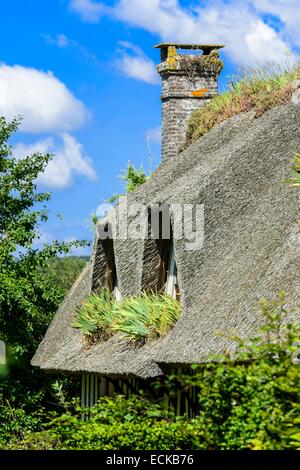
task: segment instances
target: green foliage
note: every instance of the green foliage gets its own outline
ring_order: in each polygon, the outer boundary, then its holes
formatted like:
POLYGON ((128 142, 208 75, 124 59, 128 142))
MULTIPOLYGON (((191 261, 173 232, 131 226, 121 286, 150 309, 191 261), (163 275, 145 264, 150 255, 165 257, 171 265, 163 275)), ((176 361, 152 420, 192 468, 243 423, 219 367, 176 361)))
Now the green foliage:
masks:
POLYGON ((273 301, 262 300, 260 306, 265 321, 255 336, 246 341, 236 337, 237 353, 234 359, 227 354, 208 364, 194 365, 184 372, 169 374, 165 378, 147 382, 147 392, 157 390, 162 398, 167 396, 171 400, 180 393, 194 391, 197 397, 195 418, 177 417, 171 412, 166 410, 165 399, 157 403, 148 400, 141 391, 139 396, 102 398, 97 406, 91 410, 83 410, 76 406, 73 411, 69 410, 60 416, 56 415, 36 432, 24 434, 22 438, 11 442, 6 448, 34 449, 56 449, 175 450, 185 449, 230 450, 252 449, 273 450, 296 449, 300 447, 300 422, 299 418, 300 402, 300 371, 299 364, 292 360, 297 348, 295 340, 299 340, 299 325, 286 322, 286 302, 283 292, 273 301), (91 412, 90 421, 82 421, 83 414, 91 412))
MULTIPOLYGON (((43 410, 41 407, 44 391, 31 391, 29 394, 26 388, 26 382, 23 387, 20 382, 11 380, 1 384, 0 389, 0 447, 8 442, 12 439, 23 439, 28 432, 38 431, 44 421, 43 410), (22 402, 20 405, 20 397, 22 402)), ((35 380, 32 373, 29 373, 31 377, 35 380)))
MULTIPOLYGON (((300 450, 300 417, 296 415, 289 423, 289 429, 288 433, 289 443, 291 447, 292 448, 296 450, 300 450)), ((299 413, 299 408, 298 411, 299 413)))
POLYGON ((288 181, 289 185, 292 187, 299 187, 300 185, 300 154, 296 154, 294 158, 294 162, 293 162, 291 178, 288 181))
POLYGON ((250 72, 241 79, 231 82, 226 92, 213 98, 208 105, 194 112, 189 121, 187 133, 187 145, 193 142, 205 134, 216 125, 231 117, 244 112, 254 110, 257 117, 273 107, 289 102, 292 95, 293 91, 293 81, 300 79, 300 68, 299 64, 294 70, 269 67, 263 68, 250 72))
POLYGON ((289 422, 299 411, 299 367, 290 363, 290 357, 283 362, 271 363, 263 359, 253 363, 240 365, 224 363, 213 369, 208 368, 196 374, 195 380, 198 390, 200 412, 198 420, 201 427, 205 427, 210 439, 209 444, 216 449, 242 450, 247 448, 268 450, 289 448, 288 430, 289 422))
POLYGON ((49 261, 48 265, 42 268, 41 272, 49 284, 55 287, 60 290, 65 294, 71 287, 87 263, 89 258, 82 256, 67 256, 63 257, 57 257, 49 261))
MULTIPOLYGON (((246 341, 231 334, 237 345, 236 356, 222 355, 209 364, 197 365, 185 373, 171 374, 165 378, 147 383, 146 389, 156 395, 174 398, 181 392, 196 391, 195 418, 176 417, 170 412, 166 412, 165 401, 154 403, 142 395, 127 397, 102 398, 97 407, 91 411, 90 421, 81 420, 83 414, 88 412, 69 402, 65 385, 70 389, 71 379, 55 383, 52 391, 50 385, 53 379, 30 367, 29 361, 63 295, 52 282, 57 264, 57 257, 69 251, 74 244, 51 243, 38 250, 33 247, 39 224, 47 219, 46 203, 51 196, 46 193, 38 193, 35 181, 39 173, 44 170, 51 156, 35 155, 19 160, 12 157, 8 140, 18 127, 17 120, 9 124, 0 118, 0 339, 5 341, 8 351, 8 370, 0 369, 0 447, 27 449, 159 449, 163 450, 176 449, 299 449, 300 445, 300 369, 294 357, 299 357, 299 326, 286 321, 286 301, 283 293, 274 301, 262 300, 260 306, 265 321, 258 334, 246 341), (60 404, 63 413, 52 413, 42 407, 53 398, 53 392, 60 404)), ((180 306, 168 297, 155 295, 132 297, 118 304, 104 291, 98 296, 91 297, 80 310, 76 321, 83 321, 82 328, 94 339, 99 335, 111 335, 117 331, 132 340, 141 342, 161 336, 174 324, 180 313, 180 306)), ((61 272, 66 286, 71 281, 61 272)))
POLYGON ((78 310, 78 314, 73 324, 74 327, 81 329, 90 340, 94 341, 100 338, 104 340, 118 332, 127 339, 144 343, 147 340, 156 339, 166 334, 174 325, 180 316, 181 310, 180 303, 176 300, 165 294, 149 294, 143 293, 138 296, 127 298, 120 302, 116 301, 108 290, 102 289, 99 295, 92 294, 78 310))
POLYGON ((299 364, 293 362, 293 355, 299 346, 298 342, 300 335, 299 324, 287 323, 286 301, 284 293, 280 292, 275 300, 270 301, 266 299, 261 300, 260 307, 264 322, 255 336, 246 340, 235 337, 238 348, 238 353, 234 360, 226 356, 215 358, 219 363, 197 367, 193 378, 189 375, 180 377, 182 387, 197 386, 198 392, 200 413, 198 419, 213 439, 211 443, 215 449, 260 449, 264 450, 281 449, 287 449, 292 447, 290 427, 293 426, 293 435, 296 436, 296 430, 300 431, 298 418, 300 407, 300 373, 299 364))
POLYGON ((78 314, 74 322, 73 327, 81 329, 86 336, 101 335, 109 337, 111 334, 108 333, 110 326, 115 315, 115 310, 117 307, 117 303, 108 289, 102 289, 98 295, 92 293, 86 300, 83 305, 78 308, 78 314))
POLYGON ((39 250, 35 248, 34 243, 39 237, 38 231, 40 224, 48 220, 46 205, 50 198, 50 193, 37 192, 37 176, 44 171, 52 156, 37 154, 19 159, 12 156, 9 140, 17 130, 19 123, 16 119, 8 124, 4 118, 0 118, 0 290, 0 340, 4 341, 7 349, 8 361, 6 373, 0 377, 0 428, 2 433, 6 428, 28 426, 35 425, 36 419, 31 416, 32 406, 38 407, 47 392, 47 388, 51 379, 30 368, 30 360, 43 337, 52 317, 63 297, 63 291, 50 282, 46 273, 49 265, 57 256, 67 253, 75 246, 84 246, 86 242, 60 243, 56 241, 50 244, 46 244, 39 250))
POLYGON ((120 197, 132 192, 146 182, 148 178, 142 166, 138 169, 134 167, 131 163, 128 163, 127 168, 120 177, 124 184, 124 193, 120 194, 116 194, 112 196, 108 201, 112 203, 118 200, 120 197))
POLYGON ((58 255, 69 252, 72 247, 85 244, 80 242, 68 243, 60 243, 56 241, 45 245, 40 251, 34 248, 33 243, 39 235, 37 229, 40 223, 47 221, 48 216, 45 204, 50 198, 50 194, 37 192, 36 180, 39 174, 44 171, 52 156, 37 154, 20 159, 12 157, 8 139, 16 130, 18 126, 18 120, 8 124, 1 117, 0 122, 0 261, 1 268, 0 275, 0 336, 9 348, 10 354, 18 361, 25 355, 31 355, 41 340, 50 319, 57 306, 62 299, 62 293, 48 283, 47 276, 41 274, 41 269, 48 267, 48 263, 58 255))
POLYGON ((100 450, 145 450, 158 449, 162 450, 177 449, 190 449, 203 448, 202 437, 204 432, 199 430, 196 422, 186 422, 183 418, 179 418, 175 421, 173 416, 169 413, 162 411, 160 407, 152 403, 141 396, 133 396, 127 399, 118 395, 112 399, 104 397, 93 410, 89 421, 82 421, 82 411, 79 407, 72 413, 65 413, 61 416, 52 420, 41 432, 28 434, 20 443, 14 442, 5 448, 36 449, 100 450))

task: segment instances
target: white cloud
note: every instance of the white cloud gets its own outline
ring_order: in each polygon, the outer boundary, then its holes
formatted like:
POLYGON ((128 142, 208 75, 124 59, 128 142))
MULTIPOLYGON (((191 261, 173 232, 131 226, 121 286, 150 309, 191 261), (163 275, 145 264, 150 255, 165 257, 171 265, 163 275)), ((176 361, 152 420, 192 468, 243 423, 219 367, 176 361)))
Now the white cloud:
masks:
POLYGON ((233 60, 237 65, 250 66, 274 61, 281 63, 286 61, 288 48, 300 45, 300 30, 299 26, 300 18, 299 0, 230 0, 193 1, 190 7, 184 7, 176 0, 119 0, 115 7, 108 9, 99 2, 92 2, 99 7, 104 7, 103 14, 107 13, 116 19, 136 27, 142 28, 158 36, 161 40, 166 41, 214 43, 222 43, 226 44, 225 54, 233 60), (265 16, 265 14, 275 15, 283 23, 283 27, 278 31, 272 25, 265 16))
POLYGON ((64 48, 69 46, 70 45, 70 41, 68 37, 66 35, 62 34, 56 34, 53 38, 52 36, 47 34, 48 35, 43 35, 47 44, 55 45, 56 46, 60 48, 64 48))
POLYGON ((97 23, 100 19, 109 9, 104 5, 100 3, 93 0, 70 0, 69 7, 70 10, 76 13, 80 16, 83 21, 91 23, 97 23))
POLYGON ((151 59, 144 55, 140 48, 128 42, 120 42, 119 44, 122 48, 120 51, 120 57, 116 63, 118 68, 126 75, 132 78, 143 81, 150 84, 155 84, 159 83, 159 76, 156 69, 155 63, 151 59))
POLYGON ((67 47, 69 43, 69 39, 63 34, 59 34, 56 36, 56 40, 58 47, 67 47))
POLYGON ((96 55, 87 48, 82 44, 75 40, 70 38, 63 34, 58 34, 54 36, 47 34, 43 36, 45 40, 46 44, 50 45, 55 46, 61 49, 72 48, 80 55, 85 59, 98 67, 101 66, 101 62, 96 55))
POLYGON ((151 84, 155 84, 159 82, 157 73, 155 68, 155 64, 149 58, 142 56, 133 56, 126 54, 120 59, 120 67, 124 74, 132 78, 139 80, 144 81, 151 84))
POLYGON ((270 14, 278 18, 282 22, 281 29, 281 34, 290 42, 300 46, 300 30, 299 26, 300 22, 300 15, 299 0, 253 0, 254 5, 258 11, 266 14, 270 14))
POLYGON ((11 66, 0 64, 0 114, 10 120, 20 114, 23 118, 21 130, 25 132, 68 132, 81 126, 88 116, 88 112, 83 103, 76 99, 69 89, 50 72, 44 72, 33 68, 29 68, 17 65, 11 66))
POLYGON ((54 158, 50 161, 44 173, 39 176, 38 182, 50 187, 62 189, 71 185, 75 175, 81 175, 86 177, 91 180, 96 180, 97 176, 90 160, 86 155, 83 147, 75 138, 65 132, 61 137, 59 144, 55 139, 51 137, 41 140, 29 145, 21 143, 17 144, 14 149, 14 156, 20 158, 37 153, 43 153, 41 154, 51 153, 55 154, 54 158))
POLYGON ((193 9, 182 9, 176 0, 142 0, 120 0, 114 14, 121 20, 145 29, 160 36, 163 41, 174 40, 183 42, 216 43, 225 43, 226 47, 225 51, 237 64, 245 66, 274 61, 283 61, 286 57, 287 45, 281 38, 279 34, 262 20, 251 7, 250 2, 238 0, 231 2, 223 0, 216 0, 205 3, 201 2, 193 9))
POLYGON ((252 24, 245 36, 245 42, 251 57, 259 64, 267 62, 278 62, 283 63, 288 61, 288 48, 278 40, 276 32, 261 21, 258 20, 252 24))

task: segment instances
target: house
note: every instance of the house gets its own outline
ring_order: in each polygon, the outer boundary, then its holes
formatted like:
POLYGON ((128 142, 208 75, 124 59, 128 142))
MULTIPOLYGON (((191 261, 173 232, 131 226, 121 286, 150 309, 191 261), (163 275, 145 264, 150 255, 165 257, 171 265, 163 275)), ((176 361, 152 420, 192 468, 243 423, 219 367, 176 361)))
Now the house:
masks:
POLYGON ((127 393, 135 388, 140 381, 148 381, 163 374, 171 368, 180 368, 190 364, 207 362, 212 355, 232 350, 234 346, 221 332, 234 330, 239 336, 247 337, 256 331, 261 322, 256 303, 263 297, 275 297, 279 290, 286 290, 288 309, 300 304, 300 279, 299 192, 289 189, 285 182, 289 173, 289 162, 300 147, 300 106, 292 102, 272 109, 257 119, 251 112, 234 117, 217 126, 184 151, 186 123, 192 111, 202 106, 217 93, 217 79, 222 65, 216 52, 221 45, 194 45, 160 44, 162 62, 157 66, 163 81, 162 106, 162 163, 149 180, 125 199, 99 223, 91 260, 75 283, 60 307, 31 363, 47 371, 82 375, 82 405, 91 406, 100 395, 110 394, 115 390, 127 393), (174 327, 164 338, 136 347, 116 335, 92 345, 89 349, 84 348, 81 332, 72 326, 77 307, 90 293, 99 291, 103 286, 123 297, 135 295, 144 290, 165 289, 172 295, 179 297, 184 312, 174 327), (157 238, 150 236, 153 216, 166 214, 168 236, 163 236, 159 226, 157 238), (119 226, 130 226, 131 236, 123 236, 119 226), (183 54, 180 49, 193 49, 193 53, 183 54), (149 217, 149 208, 155 209, 149 217))

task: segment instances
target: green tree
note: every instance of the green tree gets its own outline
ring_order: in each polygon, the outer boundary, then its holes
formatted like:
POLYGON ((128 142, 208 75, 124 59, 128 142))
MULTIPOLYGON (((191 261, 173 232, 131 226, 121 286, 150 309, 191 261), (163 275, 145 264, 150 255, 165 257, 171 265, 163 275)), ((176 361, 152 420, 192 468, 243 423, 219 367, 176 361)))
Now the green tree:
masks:
POLYGON ((43 248, 39 250, 34 247, 34 243, 39 237, 39 223, 47 221, 48 215, 45 204, 52 197, 49 193, 37 192, 36 178, 44 169, 53 156, 37 154, 20 159, 12 157, 11 150, 8 140, 18 127, 18 120, 8 123, 1 117, 0 124, 0 263, 1 268, 0 277, 0 330, 2 339, 9 346, 11 354, 17 359, 32 354, 42 337, 51 317, 62 297, 62 292, 47 282, 46 276, 42 273, 40 268, 48 267, 50 261, 60 254, 68 253, 72 247, 84 245, 86 242, 62 243, 55 241, 50 244, 45 244, 43 248))
MULTIPOLYGON (((19 124, 18 119, 8 123, 4 118, 0 118, 0 340, 5 342, 8 354, 8 375, 0 380, 0 402, 15 406, 22 406, 31 398, 33 392, 42 388, 36 383, 39 373, 30 368, 30 359, 41 340, 52 317, 63 297, 63 290, 50 283, 45 272, 50 262, 58 256, 69 252, 73 247, 86 245, 86 242, 61 243, 57 241, 44 245, 42 249, 37 249, 34 244, 39 237, 39 226, 48 219, 46 204, 52 196, 48 193, 37 191, 37 177, 46 167, 53 155, 36 154, 19 159, 12 156, 12 150, 8 140, 17 131, 19 124)), ((9 411, 0 407, 0 428, 3 416, 9 415, 9 411)))
POLYGON ((83 269, 88 261, 90 257, 82 256, 65 256, 63 257, 57 257, 51 260, 47 266, 41 269, 41 270, 47 281, 52 285, 63 291, 64 295, 68 291, 83 269))

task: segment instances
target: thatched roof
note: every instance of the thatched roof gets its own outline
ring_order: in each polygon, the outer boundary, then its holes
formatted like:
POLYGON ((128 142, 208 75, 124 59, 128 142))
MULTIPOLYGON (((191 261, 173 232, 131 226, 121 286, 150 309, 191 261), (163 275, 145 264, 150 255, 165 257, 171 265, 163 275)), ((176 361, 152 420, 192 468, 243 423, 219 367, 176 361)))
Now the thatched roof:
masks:
MULTIPOLYGON (((92 283, 99 284, 104 258, 102 245, 97 242, 89 265, 75 284, 59 310, 33 359, 32 364, 51 371, 88 372, 112 376, 125 375, 137 375, 145 378, 161 374, 161 364, 181 364, 206 362, 212 353, 219 353, 233 346, 219 332, 234 330, 241 336, 248 336, 259 326, 261 319, 258 313, 257 302, 262 296, 275 297, 280 289, 286 290, 289 306, 300 306, 300 237, 299 233, 300 191, 288 189, 284 181, 288 177, 291 158, 300 148, 300 106, 287 105, 275 108, 257 119, 250 113, 235 117, 219 125, 176 158, 165 162, 146 183, 129 197, 129 202, 160 203, 203 203, 205 207, 205 241, 201 251, 186 251, 184 240, 175 240, 175 252, 184 314, 165 338, 135 349, 116 336, 84 351, 81 333, 70 326, 76 307, 90 292, 92 283)), ((140 292, 144 272, 151 264, 142 240, 114 240, 115 259, 120 289, 124 296, 140 292)))

